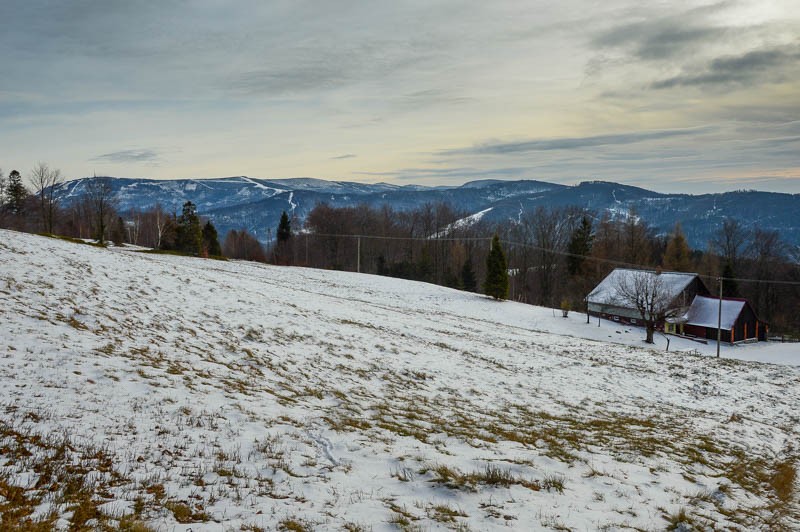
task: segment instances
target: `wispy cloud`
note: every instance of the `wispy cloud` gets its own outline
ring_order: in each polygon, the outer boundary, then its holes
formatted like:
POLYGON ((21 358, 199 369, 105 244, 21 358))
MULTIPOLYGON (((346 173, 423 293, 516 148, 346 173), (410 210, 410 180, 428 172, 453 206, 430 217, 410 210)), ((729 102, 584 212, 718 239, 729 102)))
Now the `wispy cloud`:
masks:
POLYGON ((355 158, 358 156, 355 154, 343 154, 337 156, 331 157, 331 159, 335 160, 339 160, 355 158))
POLYGON ((497 155, 514 154, 528 152, 560 150, 576 150, 594 147, 612 145, 625 145, 648 141, 682 136, 697 135, 710 130, 705 128, 674 129, 588 136, 582 137, 543 139, 536 139, 507 142, 498 142, 494 141, 481 143, 470 147, 439 151, 439 155, 450 156, 473 155, 497 155))
POLYGON ((766 48, 752 51, 739 55, 733 55, 717 58, 711 61, 698 72, 686 70, 682 74, 654 82, 651 87, 657 89, 667 89, 682 86, 722 86, 762 84, 767 82, 782 81, 789 77, 789 72, 796 70, 800 67, 800 45, 789 47, 766 48))
POLYGON ((700 47, 719 39, 728 31, 725 27, 702 26, 696 21, 692 21, 687 17, 671 17, 621 25, 605 31, 595 37, 591 42, 595 47, 629 49, 636 58, 647 60, 658 60, 683 55, 688 49, 700 47))
POLYGON ((89 160, 92 162, 119 163, 148 163, 153 164, 158 162, 160 158, 160 152, 156 149, 128 149, 99 155, 89 160))

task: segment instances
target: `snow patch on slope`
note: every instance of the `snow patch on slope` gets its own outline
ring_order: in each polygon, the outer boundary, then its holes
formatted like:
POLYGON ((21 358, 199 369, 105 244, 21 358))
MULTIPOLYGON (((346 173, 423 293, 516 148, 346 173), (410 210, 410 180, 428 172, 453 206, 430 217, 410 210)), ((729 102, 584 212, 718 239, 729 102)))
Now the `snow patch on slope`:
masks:
MULTIPOLYGON (((416 282, 349 273, 136 253, 116 248, 102 249, 0 230, 0 381, 0 421, 7 430, 30 434, 70 434, 72 450, 63 459, 91 459, 90 449, 107 454, 116 477, 94 496, 103 508, 126 509, 143 502, 143 519, 164 530, 274 529, 283 521, 304 522, 321 529, 362 528, 391 531, 402 517, 427 530, 457 525, 482 530, 562 528, 666 528, 668 517, 684 509, 696 523, 723 528, 764 529, 768 523, 790 529, 800 526, 796 497, 779 516, 769 510, 775 499, 768 486, 744 479, 787 458, 783 451, 800 437, 794 408, 800 399, 800 368, 718 360, 641 348, 642 331, 571 314, 565 319, 552 311, 416 282), (180 502, 198 513, 197 523, 178 523, 171 508, 180 502)), ((35 496, 30 463, 0 453, 0 472, 35 496)), ((54 508, 64 529, 71 515, 66 506, 44 503, 43 512, 54 508)), ((0 436, 0 449, 15 449, 15 438, 0 436)), ((111 474, 104 468, 91 473, 101 484, 111 474)), ((749 350, 723 347, 723 356, 749 350)), ((670 348, 690 346, 675 340, 670 348)))

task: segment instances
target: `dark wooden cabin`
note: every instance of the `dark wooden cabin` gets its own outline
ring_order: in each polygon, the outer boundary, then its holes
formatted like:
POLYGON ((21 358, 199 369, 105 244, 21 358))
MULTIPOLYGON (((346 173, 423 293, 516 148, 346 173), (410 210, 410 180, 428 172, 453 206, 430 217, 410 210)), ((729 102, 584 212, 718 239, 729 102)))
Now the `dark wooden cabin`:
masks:
POLYGON ((717 340, 717 326, 719 321, 721 332, 721 341, 733 343, 749 340, 765 340, 768 332, 767 324, 759 320, 753 308, 747 300, 736 298, 724 298, 722 301, 721 320, 719 314, 720 299, 698 295, 687 312, 683 326, 683 333, 689 335, 712 340, 717 340))

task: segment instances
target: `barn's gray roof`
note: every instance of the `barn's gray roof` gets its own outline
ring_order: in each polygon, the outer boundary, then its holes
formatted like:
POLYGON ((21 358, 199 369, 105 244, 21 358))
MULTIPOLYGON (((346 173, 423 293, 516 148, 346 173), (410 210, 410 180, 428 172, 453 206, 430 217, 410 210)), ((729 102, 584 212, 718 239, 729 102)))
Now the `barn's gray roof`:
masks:
POLYGON ((630 306, 619 293, 618 288, 620 284, 638 274, 656 275, 660 276, 663 290, 670 301, 679 296, 698 275, 694 273, 672 272, 660 272, 618 268, 613 271, 591 291, 587 297, 588 302, 597 304, 622 307, 630 306))

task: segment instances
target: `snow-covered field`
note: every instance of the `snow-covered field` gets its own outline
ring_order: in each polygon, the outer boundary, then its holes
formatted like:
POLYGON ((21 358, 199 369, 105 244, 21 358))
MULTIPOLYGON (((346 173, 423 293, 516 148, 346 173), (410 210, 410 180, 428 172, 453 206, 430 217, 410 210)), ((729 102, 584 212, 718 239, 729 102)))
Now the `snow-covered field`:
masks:
POLYGON ((750 530, 800 528, 797 480, 800 390, 799 344, 723 346, 721 360, 710 356, 716 347, 673 338, 668 353, 643 347, 643 331, 572 314, 565 319, 552 311, 415 282, 358 274, 195 259, 95 247, 0 230, 0 529, 32 519, 47 526, 175 530, 318 530, 663 529, 670 526, 750 530), (732 360, 726 357, 780 361, 785 365, 732 360), (700 357, 676 351, 698 348, 700 357))

